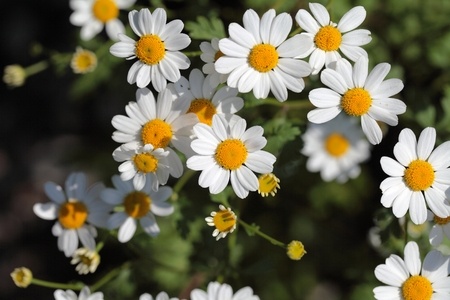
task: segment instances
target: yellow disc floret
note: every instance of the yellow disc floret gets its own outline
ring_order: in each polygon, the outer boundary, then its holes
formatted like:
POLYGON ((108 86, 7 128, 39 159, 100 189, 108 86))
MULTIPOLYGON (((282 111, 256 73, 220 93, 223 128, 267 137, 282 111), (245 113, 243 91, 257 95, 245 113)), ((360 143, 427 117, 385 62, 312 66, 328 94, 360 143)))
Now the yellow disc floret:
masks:
POLYGON ((409 165, 404 172, 404 180, 406 184, 411 190, 416 191, 423 191, 429 188, 433 184, 435 177, 434 169, 429 162, 421 160, 413 160, 409 165))
POLYGON ((97 58, 95 54, 91 51, 80 48, 77 48, 77 49, 72 58, 71 63, 71 67, 74 73, 79 74, 84 74, 90 72, 91 72, 96 68, 97 64, 97 58))
POLYGON ((143 173, 153 173, 157 171, 158 165, 158 160, 156 157, 149 153, 141 153, 134 156, 133 159, 134 164, 138 170, 139 171, 143 173))
POLYGON ((151 199, 148 195, 144 193, 139 191, 129 193, 125 198, 124 201, 125 212, 130 216, 134 218, 140 218, 144 216, 150 211, 151 199))
POLYGON ((88 216, 88 212, 87 208, 84 203, 72 199, 65 203, 60 207, 58 214, 58 219, 62 226, 67 229, 77 229, 83 226, 88 216))
POLYGON ((307 253, 305 250, 304 246, 300 241, 294 240, 290 242, 287 247, 287 254, 290 259, 295 260, 299 260, 307 253))
POLYGON ((136 43, 135 48, 135 53, 139 60, 146 64, 151 65, 155 65, 159 63, 165 56, 165 46, 164 42, 160 38, 160 37, 156 35, 151 34, 149 35, 145 35, 140 38, 136 43))
POLYGON ((326 137, 324 144, 325 149, 328 154, 335 157, 339 157, 343 155, 348 151, 350 144, 349 140, 343 135, 340 133, 333 133, 326 137))
POLYGON ((200 122, 211 126, 212 124, 212 119, 213 117, 216 113, 216 109, 210 100, 206 99, 196 99, 191 102, 191 103, 187 113, 191 113, 191 112, 196 114, 200 122))
POLYGON ((141 136, 143 144, 151 144, 155 148, 163 148, 167 147, 171 140, 173 135, 171 126, 163 120, 159 119, 154 119, 144 124, 141 132, 141 136))
POLYGON ((225 169, 230 170, 235 170, 239 168, 246 160, 248 153, 246 148, 244 144, 241 140, 237 139, 228 139, 223 141, 217 146, 215 154, 215 159, 220 166, 225 169))
POLYGON ((342 40, 342 34, 337 28, 330 25, 328 25, 323 27, 319 30, 314 38, 314 42, 319 49, 326 51, 335 51, 340 47, 342 40))
POLYGON ((275 47, 269 44, 258 44, 252 48, 248 57, 248 61, 251 67, 260 72, 263 73, 267 72, 273 69, 277 66, 279 57, 278 53, 275 47))
POLYGON ((263 174, 258 177, 259 186, 258 189, 258 193, 262 195, 260 196, 266 197, 270 194, 272 196, 274 196, 280 187, 279 183, 280 181, 274 174, 270 173, 266 174, 263 174))
POLYGON ((213 217, 213 221, 214 225, 219 232, 228 232, 232 230, 235 227, 236 223, 236 218, 233 212, 232 212, 228 210, 219 210, 213 217))
POLYGON ((368 112, 372 103, 372 99, 369 93, 365 89, 361 88, 353 88, 344 93, 341 99, 341 106, 345 113, 351 116, 362 116, 368 112))
POLYGON ((111 0, 96 0, 94 3, 92 8, 95 18, 104 23, 117 18, 119 14, 119 10, 117 5, 116 5, 115 1, 111 0))
POLYGON ((403 299, 408 300, 430 300, 433 293, 433 289, 431 283, 428 279, 424 277, 419 275, 415 275, 407 279, 403 284, 401 288, 401 292, 403 299))

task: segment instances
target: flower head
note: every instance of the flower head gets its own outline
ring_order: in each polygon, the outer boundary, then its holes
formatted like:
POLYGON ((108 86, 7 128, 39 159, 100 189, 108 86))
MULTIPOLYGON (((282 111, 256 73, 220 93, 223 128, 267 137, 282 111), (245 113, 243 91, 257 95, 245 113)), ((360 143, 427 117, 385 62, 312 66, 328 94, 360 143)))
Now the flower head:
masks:
POLYGON ((361 56, 367 57, 367 52, 359 46, 367 44, 371 41, 370 31, 363 29, 359 29, 355 30, 364 20, 366 16, 366 11, 361 5, 353 8, 345 14, 337 24, 332 22, 329 14, 326 8, 320 3, 310 3, 309 5, 312 15, 304 9, 300 9, 297 13, 295 19, 302 29, 307 32, 300 33, 308 38, 313 42, 309 53, 311 53, 309 62, 313 70, 311 74, 317 74, 325 66, 341 58, 339 50, 350 60, 355 61, 361 56))
POLYGON ((417 300, 448 299, 450 296, 450 292, 448 288, 448 283, 450 279, 448 272, 449 263, 449 259, 436 250, 433 250, 426 255, 422 264, 420 257, 419 248, 416 242, 408 242, 404 249, 404 259, 394 254, 387 258, 385 264, 378 265, 375 269, 375 275, 377 279, 387 285, 376 287, 373 291, 376 299, 381 300, 390 299, 417 300))
POLYGON ((199 185, 204 188, 209 187, 210 193, 215 194, 219 193, 224 190, 230 180, 234 191, 238 197, 243 198, 247 197, 249 191, 255 191, 259 188, 259 183, 256 175, 252 172, 263 173, 270 173, 273 169, 273 165, 276 160, 275 156, 268 152, 261 150, 266 144, 266 139, 262 136, 263 132, 263 128, 259 126, 254 126, 246 130, 246 120, 241 118, 233 123, 228 121, 221 115, 214 115, 212 126, 200 123, 194 126, 194 132, 197 137, 191 144, 192 149, 198 154, 189 157, 186 163, 188 168, 198 171, 202 171, 199 178, 199 185))
POLYGON ((290 242, 287 247, 287 254, 290 259, 295 260, 299 260, 307 253, 305 250, 304 246, 300 241, 294 240, 290 242))
POLYGON ((245 12, 243 18, 244 28, 235 22, 229 25, 229 37, 219 40, 219 48, 223 55, 215 61, 215 68, 218 73, 228 74, 227 82, 230 87, 238 88, 239 92, 246 93, 252 90, 255 98, 267 98, 270 90, 278 101, 286 101, 288 94, 288 89, 299 94, 305 86, 303 78, 309 75, 311 71, 309 64, 294 57, 304 57, 307 51, 311 48, 312 42, 307 36, 297 35, 287 39, 292 27, 292 18, 288 13, 281 13, 277 17, 274 9, 269 10, 260 18, 254 10, 250 9, 245 12))
POLYGON ((403 84, 401 80, 395 78, 384 80, 391 67, 388 63, 381 63, 374 67, 374 69, 368 74, 368 59, 362 55, 353 66, 345 59, 339 59, 335 64, 335 68, 328 68, 322 71, 320 77, 321 81, 330 88, 319 88, 312 90, 309 94, 309 99, 316 108, 308 113, 307 117, 310 122, 319 124, 324 123, 334 118, 342 112, 350 116, 360 118, 363 131, 371 144, 379 144, 382 139, 382 131, 376 121, 381 121, 389 125, 394 126, 398 125, 398 119, 397 115, 406 112, 406 104, 398 99, 390 98, 399 92, 403 89, 403 84))
POLYGON ((71 264, 74 265, 76 264, 76 271, 81 275, 95 272, 97 268, 100 263, 100 255, 96 250, 92 250, 87 248, 78 248, 72 256, 71 264))
POLYGON ((44 187, 46 195, 52 200, 44 204, 38 203, 33 206, 33 210, 38 217, 47 220, 57 220, 52 229, 53 235, 58 237, 58 248, 68 257, 72 255, 78 247, 78 239, 87 248, 94 250, 96 245, 95 238, 97 234, 96 226, 101 227, 105 227, 110 208, 111 207, 99 200, 98 196, 104 188, 103 184, 97 183, 88 188, 86 176, 84 173, 71 173, 68 177, 65 183, 65 189, 58 185, 52 182, 47 182, 44 187))
POLYGON ((66 291, 59 289, 54 292, 54 294, 55 300, 103 300, 104 296, 102 292, 96 292, 92 294, 91 293, 89 288, 90 287, 84 286, 80 292, 79 296, 77 296, 75 292, 71 290, 66 290, 66 291))
POLYGON ((16 286, 23 288, 25 288, 29 286, 33 278, 33 275, 30 269, 23 267, 19 268, 15 268, 13 272, 10 275, 16 286))
POLYGON ((147 175, 145 184, 142 189, 138 190, 134 188, 132 181, 123 181, 118 175, 114 175, 111 180, 115 188, 106 188, 101 194, 101 199, 105 202, 111 205, 124 207, 121 211, 115 212, 108 218, 107 225, 109 229, 114 229, 119 228, 118 235, 118 240, 123 243, 128 242, 133 236, 137 228, 137 221, 147 234, 154 237, 160 233, 160 229, 156 221, 155 216, 167 216, 173 213, 174 209, 172 205, 167 202, 172 193, 171 187, 160 187, 157 192, 152 189, 152 178, 147 175))
POLYGON ((268 173, 264 174, 261 174, 258 178, 259 185, 258 189, 258 193, 263 197, 267 197, 269 194, 273 197, 276 193, 279 188, 280 190, 280 179, 276 177, 273 173, 268 173))
POLYGON ((324 124, 319 124, 309 123, 306 131, 302 136, 305 145, 301 151, 304 155, 309 156, 306 166, 309 172, 319 172, 323 180, 327 181, 336 180, 341 183, 345 182, 350 178, 355 178, 359 175, 361 170, 359 164, 370 157, 370 145, 365 138, 361 128, 356 124, 355 120, 346 117, 341 114, 338 117, 324 124))
POLYGON ((71 62, 71 67, 74 73, 79 74, 85 74, 94 71, 97 66, 97 58, 95 54, 91 51, 84 49, 80 47, 77 47, 75 52, 72 57, 71 62))
POLYGON ((222 284, 218 282, 210 282, 207 287, 206 291, 199 289, 195 289, 191 291, 190 296, 190 300, 230 300, 259 300, 260 298, 256 295, 253 294, 252 288, 248 287, 244 287, 233 293, 233 290, 231 286, 225 283, 222 284))
POLYGON ((202 52, 200 56, 201 60, 206 63, 202 68, 203 73, 210 75, 208 78, 211 85, 216 86, 227 81, 228 74, 224 74, 218 73, 215 69, 215 65, 216 60, 220 58, 223 54, 219 48, 219 38, 213 38, 210 43, 205 41, 200 43, 200 48, 202 52))
POLYGON ((237 219, 235 213, 230 209, 232 208, 227 208, 223 205, 219 205, 219 211, 215 211, 211 212, 210 216, 205 218, 205 220, 209 226, 215 227, 212 236, 218 240, 226 237, 228 233, 232 233, 236 227, 236 223, 237 219))
POLYGON ((139 88, 144 88, 151 82, 156 91, 160 92, 166 88, 167 80, 171 82, 176 82, 181 76, 180 71, 188 68, 190 64, 188 57, 179 51, 188 46, 191 41, 188 35, 181 33, 184 25, 181 20, 174 20, 166 24, 167 17, 165 10, 158 8, 154 10, 153 15, 148 8, 144 8, 139 11, 134 10, 129 13, 129 19, 130 25, 134 32, 140 39, 136 41, 123 34, 118 35, 120 41, 111 46, 110 51, 112 55, 119 57, 130 59, 139 59, 133 64, 128 73, 127 79, 130 84, 136 83, 139 88))
POLYGON ((70 21, 73 25, 81 27, 80 37, 84 40, 89 40, 102 31, 105 26, 106 32, 109 38, 113 40, 118 40, 118 34, 126 32, 123 23, 118 19, 120 9, 128 9, 134 4, 136 0, 71 0, 69 4, 74 11, 70 17, 70 21))
POLYGON ((26 71, 22 66, 15 64, 13 65, 7 65, 4 69, 3 81, 10 87, 19 87, 24 85, 27 75, 26 71))
POLYGON ((435 247, 439 246, 443 241, 445 236, 448 239, 450 239, 450 213, 449 211, 449 216, 445 218, 440 217, 436 215, 429 210, 427 212, 427 220, 432 222, 432 227, 430 231, 429 232, 429 240, 431 245, 435 247))
POLYGON ((450 205, 446 198, 445 191, 450 187, 450 141, 444 143, 439 146, 433 151, 436 137, 436 132, 434 128, 428 127, 423 130, 417 140, 412 130, 405 128, 400 133, 398 142, 394 147, 394 155, 397 160, 384 156, 380 161, 383 171, 390 176, 384 180, 380 185, 383 194, 381 198, 382 205, 386 207, 392 207, 394 215, 398 218, 403 217, 408 211, 412 221, 416 224, 421 224, 425 222, 427 218, 427 205, 434 214, 441 218, 445 218, 450 216, 450 205))

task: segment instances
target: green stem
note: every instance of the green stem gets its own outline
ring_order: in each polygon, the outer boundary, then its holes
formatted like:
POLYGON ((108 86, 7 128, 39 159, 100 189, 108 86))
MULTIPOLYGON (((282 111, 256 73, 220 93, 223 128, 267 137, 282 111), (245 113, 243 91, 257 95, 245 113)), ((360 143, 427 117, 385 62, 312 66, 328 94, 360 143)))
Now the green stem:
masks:
POLYGON ((95 250, 98 254, 103 247, 104 245, 104 242, 102 241, 98 243, 95 250))
POLYGON ((174 186, 173 189, 173 193, 179 193, 180 191, 183 187, 195 173, 195 171, 188 169, 177 182, 174 186))
POLYGON ((125 269, 129 268, 130 263, 129 262, 125 262, 125 263, 118 267, 114 269, 109 272, 94 284, 90 286, 90 291, 93 292, 97 290, 101 287, 107 283, 122 272, 123 269, 125 269))
POLYGON ((36 285, 50 288, 55 289, 60 289, 81 290, 85 285, 81 282, 72 283, 70 284, 51 282, 33 278, 31 281, 31 283, 36 285))
POLYGON ((189 52, 183 52, 186 56, 191 57, 196 57, 201 55, 202 53, 202 51, 193 51, 189 52))
POLYGON ((279 246, 283 248, 286 248, 286 245, 283 243, 273 238, 262 232, 257 228, 254 226, 253 226, 238 218, 238 221, 240 225, 241 225, 248 231, 256 234, 272 243, 274 245, 279 246))
POLYGON ((27 75, 28 76, 30 76, 40 72, 46 69, 49 65, 49 63, 48 62, 44 60, 37 63, 24 68, 27 75))
POLYGON ((289 101, 281 102, 273 98, 268 98, 260 101, 263 101, 263 104, 271 105, 280 107, 284 107, 298 109, 308 109, 313 108, 313 106, 309 100, 301 100, 289 101))

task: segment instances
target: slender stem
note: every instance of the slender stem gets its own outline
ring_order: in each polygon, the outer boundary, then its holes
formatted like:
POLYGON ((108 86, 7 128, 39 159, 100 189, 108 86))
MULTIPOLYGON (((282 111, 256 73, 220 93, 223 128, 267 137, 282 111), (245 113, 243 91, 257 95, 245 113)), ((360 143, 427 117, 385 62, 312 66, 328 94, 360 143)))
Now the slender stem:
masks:
POLYGON ((258 235, 267 240, 273 244, 277 246, 279 246, 283 248, 286 248, 286 245, 283 243, 273 238, 262 232, 257 228, 254 226, 250 225, 244 221, 238 218, 238 220, 239 224, 249 231, 254 233, 258 235))
POLYGON ((25 68, 25 73, 26 71, 27 76, 30 76, 40 72, 46 69, 49 65, 49 63, 45 60, 29 66, 25 68))
POLYGON ((64 289, 77 290, 81 290, 84 286, 85 285, 81 282, 71 283, 70 284, 62 283, 51 282, 33 278, 30 283, 37 285, 54 289, 64 289))
POLYGON ((263 104, 271 105, 281 107, 293 108, 298 109, 306 109, 313 108, 313 107, 310 101, 306 100, 301 100, 289 101, 281 102, 273 98, 268 98, 260 101, 263 101, 263 104))
POLYGON ((128 268, 130 264, 129 262, 125 262, 125 263, 118 267, 114 269, 113 269, 104 276, 98 281, 94 284, 90 286, 90 291, 93 292, 97 290, 101 287, 107 283, 122 272, 122 270, 126 269, 128 268))
POLYGON ((98 243, 95 250, 96 250, 96 251, 98 254, 103 247, 104 245, 104 242, 102 241, 98 243))
POLYGON ((173 192, 175 193, 179 193, 179 192, 183 187, 195 173, 195 171, 188 169, 177 182, 174 186, 173 188, 173 192))
POLYGON ((201 55, 202 53, 202 51, 193 51, 189 52, 184 52, 182 53, 189 57, 196 57, 201 55))

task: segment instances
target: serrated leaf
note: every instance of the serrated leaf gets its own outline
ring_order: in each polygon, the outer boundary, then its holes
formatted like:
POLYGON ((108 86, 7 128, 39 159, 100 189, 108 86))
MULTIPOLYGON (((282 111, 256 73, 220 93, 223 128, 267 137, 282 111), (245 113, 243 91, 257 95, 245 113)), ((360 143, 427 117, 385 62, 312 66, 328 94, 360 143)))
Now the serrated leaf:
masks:
POLYGON ((283 118, 277 118, 267 122, 264 127, 266 138, 267 136, 267 144, 264 150, 273 153, 278 153, 281 149, 287 142, 292 141, 298 136, 299 136, 301 132, 299 128, 295 126, 290 121, 283 118))
POLYGON ((189 36, 193 39, 206 40, 210 40, 213 38, 224 38, 226 35, 224 27, 222 20, 216 17, 212 17, 209 19, 203 16, 198 16, 196 22, 190 21, 186 22, 185 27, 189 32, 189 36))

